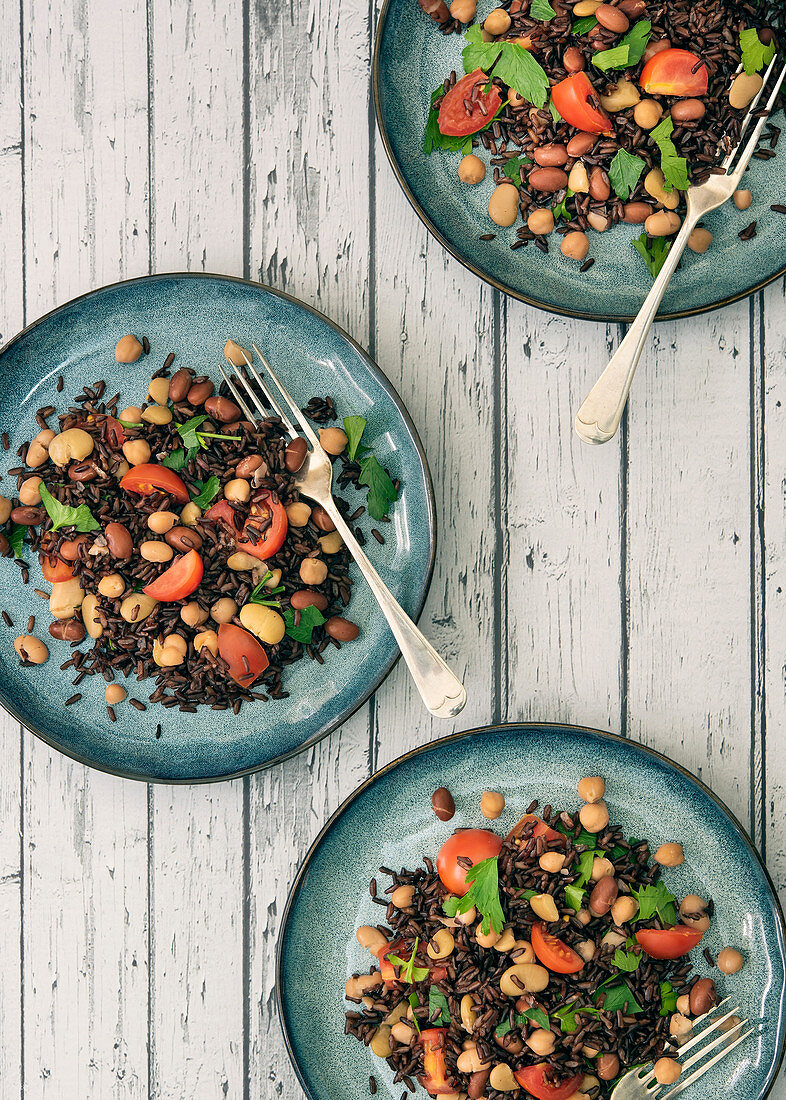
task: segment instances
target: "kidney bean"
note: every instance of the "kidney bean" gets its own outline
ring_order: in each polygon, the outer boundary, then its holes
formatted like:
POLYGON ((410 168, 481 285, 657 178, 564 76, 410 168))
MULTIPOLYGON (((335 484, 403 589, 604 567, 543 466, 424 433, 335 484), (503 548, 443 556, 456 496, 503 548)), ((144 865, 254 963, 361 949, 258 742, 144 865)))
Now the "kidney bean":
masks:
POLYGON ((609 4, 603 3, 595 10, 594 15, 600 25, 605 28, 615 33, 625 33, 629 28, 630 22, 624 11, 619 7, 615 7, 609 4))
POLYGON ((311 518, 317 527, 324 532, 330 532, 335 530, 335 524, 323 507, 319 505, 314 505, 311 514, 311 518))
POLYGON ((85 628, 83 622, 78 619, 59 619, 51 622, 48 627, 50 635, 57 640, 64 640, 74 642, 81 642, 85 636, 85 628))
POLYGON ((691 988, 689 998, 690 1011, 693 1016, 704 1015, 716 1002, 717 996, 714 980, 705 977, 697 980, 691 988))
POLYGON ((537 148, 534 153, 534 158, 537 164, 550 167, 561 166, 567 162, 568 156, 567 150, 565 146, 557 143, 551 143, 537 148))
POLYGON ((602 1080, 607 1081, 612 1080, 619 1075, 620 1065, 618 1054, 611 1052, 605 1052, 600 1055, 595 1063, 595 1067, 598 1077, 602 1080))
POLYGON ((629 19, 635 19, 642 15, 646 10, 646 4, 645 0, 620 0, 619 9, 625 13, 629 19))
POLYGON ((170 381, 169 390, 169 398, 175 403, 179 403, 186 399, 188 393, 192 385, 193 379, 193 371, 186 367, 182 367, 175 372, 170 381))
POLYGON ((105 531, 105 536, 110 554, 114 557, 120 559, 127 560, 131 558, 133 546, 131 535, 126 527, 121 523, 112 521, 108 524, 105 531))
POLYGON ((28 506, 18 506, 11 511, 10 518, 14 523, 25 526, 36 526, 42 523, 46 515, 45 509, 28 506))
POLYGON ((201 548, 203 542, 202 538, 193 528, 182 526, 176 526, 167 531, 164 537, 166 542, 178 552, 185 553, 193 549, 198 550, 201 548))
POLYGON ((439 787, 432 795, 432 807, 435 814, 441 821, 448 821, 455 815, 455 801, 450 791, 445 787, 439 787))
POLYGON ((60 544, 59 551, 62 558, 67 561, 72 562, 76 561, 79 557, 79 547, 88 540, 85 535, 78 535, 71 539, 66 539, 60 544))
POLYGON ((223 424, 227 424, 233 421, 238 421, 241 415, 241 411, 237 404, 226 397, 220 396, 213 396, 204 401, 204 407, 207 413, 215 418, 223 424))
POLYGON ((296 610, 302 610, 309 606, 315 606, 319 611, 323 611, 327 608, 328 602, 326 596, 319 592, 307 590, 299 590, 292 594, 290 601, 291 607, 296 610))
POLYGON ((654 42, 650 42, 647 46, 642 57, 642 61, 646 64, 650 59, 659 53, 672 48, 672 44, 669 38, 663 38, 654 42))
POLYGON ((193 406, 198 406, 203 404, 214 392, 214 385, 212 381, 205 376, 199 376, 194 381, 187 393, 187 402, 193 406))
POLYGON ((0 534, 0 556, 8 556, 10 552, 10 543, 5 535, 0 534))
POLYGON ((249 455, 242 459, 237 465, 235 469, 236 476, 242 478, 249 478, 260 469, 260 467, 265 466, 265 472, 267 472, 266 462, 261 455, 249 455))
POLYGON ((701 100, 693 98, 680 100, 671 107, 670 111, 672 119, 676 122, 696 121, 702 118, 706 112, 706 106, 701 100))
POLYGON ((567 174, 559 167, 540 167, 531 171, 528 178, 530 187, 537 191, 553 193, 567 186, 567 174))
POLYGON ((574 46, 570 46, 564 51, 563 58, 563 65, 567 72, 571 74, 585 70, 585 59, 580 49, 574 46))
POLYGON ((94 464, 88 461, 72 462, 69 466, 68 471, 68 475, 71 480, 81 483, 91 481, 97 477, 97 473, 94 464))
POLYGON ((583 132, 579 132, 572 137, 567 145, 567 151, 569 156, 575 158, 581 157, 592 149, 598 140, 599 135, 583 132))
POLYGON ((619 890, 617 882, 613 876, 607 875, 600 879, 595 885, 589 897, 589 911, 596 916, 603 916, 607 914, 618 895, 619 890))
POLYGON ((596 166, 591 170, 589 180, 589 191, 592 198, 598 201, 604 201, 609 198, 611 191, 610 183, 608 175, 600 166, 596 166))
POLYGON ((470 1076, 467 1088, 467 1094, 468 1100, 477 1100, 484 1096, 487 1082, 491 1072, 491 1066, 489 1068, 473 1072, 470 1076))
POLYGON ((631 202, 624 205, 623 212, 623 221, 630 224, 643 224, 653 211, 653 208, 644 202, 631 202))
POLYGON ((284 459, 285 467, 290 473, 294 473, 298 471, 304 463, 308 449, 305 439, 300 436, 289 442, 285 450, 284 459))
POLYGON ((358 636, 360 632, 357 625, 339 616, 333 616, 326 621, 325 625, 325 629, 329 636, 341 642, 345 642, 355 640, 358 636))

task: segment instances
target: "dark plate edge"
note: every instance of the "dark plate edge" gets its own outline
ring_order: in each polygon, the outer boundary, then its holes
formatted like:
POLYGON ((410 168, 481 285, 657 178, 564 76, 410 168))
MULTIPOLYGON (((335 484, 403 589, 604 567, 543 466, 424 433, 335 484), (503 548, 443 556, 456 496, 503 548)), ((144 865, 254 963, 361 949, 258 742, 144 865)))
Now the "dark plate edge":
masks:
MULTIPOLYGON (((673 768, 707 795, 726 816, 760 867, 771 892, 778 927, 781 956, 786 966, 786 918, 769 871, 745 829, 736 816, 702 781, 681 765, 654 749, 625 737, 592 728, 557 722, 523 722, 489 725, 455 733, 409 750, 370 776, 351 794, 346 798, 326 822, 311 845, 300 867, 290 890, 279 927, 276 950, 274 983, 277 1009, 286 1049, 297 1078, 308 1100, 318 1100, 311 1091, 297 1061, 284 1010, 282 986, 282 972, 284 948, 288 920, 315 852, 334 823, 377 780, 404 762, 439 745, 453 742, 469 736, 522 729, 535 730, 565 730, 592 734, 613 742, 620 742, 673 768)), ((758 1100, 764 1100, 771 1095, 786 1055, 786 1027, 782 1027, 780 1047, 764 1091, 758 1100)), ((780 1024, 786 1015, 786 989, 781 989, 780 1024)))
MULTIPOLYGON (((430 468, 420 436, 398 392, 376 362, 346 331, 320 311, 292 295, 257 281, 225 274, 205 272, 163 272, 105 284, 59 305, 26 326, 0 347, 0 363, 5 352, 36 328, 58 313, 102 292, 126 286, 163 280, 168 278, 209 279, 244 284, 271 294, 304 309, 328 325, 363 359, 372 373, 394 402, 412 438, 426 482, 429 535, 429 558, 426 573, 416 602, 415 623, 419 620, 431 585, 435 563, 437 535, 436 504, 430 468)), ((51 748, 85 766, 125 779, 169 785, 200 784, 233 780, 265 770, 291 758, 312 747, 335 730, 357 712, 386 679, 400 658, 400 652, 396 647, 393 655, 369 690, 355 703, 305 742, 291 751, 240 771, 218 775, 192 778, 174 778, 150 775, 114 768, 97 763, 56 743, 54 739, 41 730, 25 722, 12 701, 0 690, 0 706, 23 726, 51 748)))
MULTIPOLYGON (((429 231, 448 253, 481 280, 510 297, 548 313, 600 323, 629 323, 636 319, 633 315, 595 314, 551 305, 525 295, 485 273, 472 262, 466 258, 445 238, 426 213, 410 188, 396 159, 388 133, 382 118, 379 65, 382 38, 392 0, 384 0, 378 21, 372 61, 372 93, 378 130, 390 164, 401 188, 412 208, 429 231)), ((786 274, 786 263, 782 268, 759 283, 749 288, 712 303, 694 308, 656 315, 655 322, 676 320, 712 312, 751 296, 786 274)))

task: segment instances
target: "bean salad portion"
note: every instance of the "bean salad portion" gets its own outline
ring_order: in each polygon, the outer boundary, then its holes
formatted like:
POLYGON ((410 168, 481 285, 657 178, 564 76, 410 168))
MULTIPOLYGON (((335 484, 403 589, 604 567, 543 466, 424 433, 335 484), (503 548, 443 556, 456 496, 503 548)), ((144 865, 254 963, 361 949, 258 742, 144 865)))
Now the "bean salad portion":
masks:
MULTIPOLYGON (((344 615, 351 598, 350 555, 326 510, 301 499, 294 479, 306 456, 305 439, 290 440, 280 420, 272 415, 258 423, 248 421, 225 387, 185 366, 178 367, 171 352, 149 382, 144 402, 122 408, 119 393, 107 398, 104 380, 86 387, 52 427, 53 405, 38 410, 39 433, 18 449, 21 464, 8 471, 16 480, 16 499, 0 495, 0 554, 15 559, 24 583, 31 581, 27 553, 37 553, 48 590, 35 589, 48 602, 50 639, 71 644, 72 652, 60 668, 71 671, 74 686, 97 672, 107 681, 105 697, 110 720, 128 694, 118 677, 156 678, 150 702, 192 713, 201 705, 237 713, 244 702, 288 697, 282 682, 286 667, 305 657, 323 665, 327 648, 354 643, 362 628, 344 615)), ((382 526, 399 489, 362 439, 366 420, 350 415, 340 427, 332 399, 314 397, 303 410, 318 427, 321 444, 337 465, 336 484, 368 493, 356 508, 337 496, 337 506, 351 525, 366 511, 382 526)), ((41 665, 49 659, 49 645, 37 633, 34 615, 13 645, 24 666, 41 665)), ((128 333, 116 343, 116 362, 132 364, 151 351, 149 342, 128 333)), ((230 340, 224 349, 227 359, 245 370, 244 349, 230 340)), ((2 612, 6 627, 13 627, 12 607, 2 612)), ((78 691, 66 701, 71 706, 83 698, 78 691)), ((145 711, 144 701, 130 698, 131 705, 145 711)))
MULTIPOLYGON (((651 857, 648 840, 627 837, 610 819, 602 777, 586 777, 579 782, 580 810, 559 812, 548 804, 536 815, 537 801, 505 835, 488 828, 462 828, 446 838, 437 855, 413 869, 378 868, 391 882, 380 895, 376 878, 369 884, 373 901, 385 907, 385 923, 358 927, 356 938, 375 960, 366 973, 354 972, 346 982, 345 997, 357 1006, 346 1012, 346 1033, 363 1042, 394 1071, 394 1081, 405 1084, 402 1100, 420 1084, 430 1095, 447 1100, 520 1098, 542 1100, 598 1100, 609 1097, 617 1080, 636 1065, 654 1061, 657 1082, 668 1085, 680 1077, 679 1046, 691 1036, 695 1021, 718 1002, 714 978, 695 974, 688 953, 699 945, 713 918, 714 903, 692 894, 678 900, 661 877, 685 861, 681 843, 664 842, 651 857)), ((703 961, 726 976, 740 971, 745 960, 737 947, 727 946, 714 960, 705 947, 703 961)), ((485 790, 478 807, 488 822, 498 820, 506 809, 502 792, 485 790)), ((456 812, 453 796, 444 786, 433 793, 432 806, 438 820, 448 822, 456 812)), ((732 1015, 721 1025, 732 1040, 739 1032, 740 1020, 732 1015)), ((371 1093, 378 1087, 372 1071, 371 1093)))

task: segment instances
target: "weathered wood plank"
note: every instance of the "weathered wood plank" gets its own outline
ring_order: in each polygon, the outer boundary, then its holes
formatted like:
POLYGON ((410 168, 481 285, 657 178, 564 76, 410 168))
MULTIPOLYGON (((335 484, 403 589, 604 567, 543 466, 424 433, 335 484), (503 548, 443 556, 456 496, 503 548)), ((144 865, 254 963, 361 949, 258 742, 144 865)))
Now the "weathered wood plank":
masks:
MULTIPOLYGON (((146 1016, 147 819, 145 788, 93 773, 60 757, 37 740, 25 736, 23 905, 25 1048, 25 1097, 72 1096, 142 1097, 147 1085, 146 1016)), ((25 210, 27 269, 27 310, 29 318, 93 286, 144 270, 148 258, 144 225, 146 180, 146 85, 143 66, 112 61, 126 53, 129 41, 145 41, 145 10, 139 0, 124 0, 110 9, 92 0, 41 7, 26 0, 23 6, 25 93, 25 210)))
MULTIPOLYGON (((156 787, 151 789, 151 1098, 158 1100, 243 1095, 243 783, 178 788, 156 787)), ((154 270, 208 270, 242 274, 243 176, 243 4, 238 0, 222 5, 218 12, 208 5, 185 5, 169 0, 150 0, 151 198, 151 262, 154 270)))

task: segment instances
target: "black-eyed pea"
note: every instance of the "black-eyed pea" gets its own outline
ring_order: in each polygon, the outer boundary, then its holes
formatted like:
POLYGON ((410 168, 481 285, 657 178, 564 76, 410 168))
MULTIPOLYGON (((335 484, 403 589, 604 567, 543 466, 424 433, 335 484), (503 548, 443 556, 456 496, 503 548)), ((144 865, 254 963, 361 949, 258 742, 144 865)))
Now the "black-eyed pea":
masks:
POLYGON ((273 589, 280 585, 282 577, 282 570, 277 568, 278 569, 268 570, 269 575, 263 582, 264 588, 273 589))
POLYGON ((588 832, 595 833, 599 833, 608 826, 609 820, 608 808, 603 800, 597 802, 585 804, 579 812, 579 819, 582 825, 588 832))
POLYGON ((49 610, 53 617, 59 619, 70 619, 82 605, 84 593, 78 578, 72 578, 65 581, 53 583, 49 601, 49 610))
POLYGON ((224 495, 227 500, 236 503, 245 503, 249 501, 251 494, 251 485, 246 479, 240 478, 236 478, 227 482, 224 488, 224 495))
POLYGON ((462 1026, 467 1032, 471 1033, 476 1025, 477 1019, 477 1013, 473 997, 469 994, 465 994, 462 998, 460 1004, 460 1015, 462 1026))
POLYGON ((681 1066, 675 1059, 666 1057, 660 1057, 655 1063, 653 1068, 656 1081, 660 1084, 666 1085, 671 1084, 677 1081, 681 1073, 681 1066))
POLYGON ((32 476, 24 480, 21 484, 18 491, 18 499, 22 505, 31 506, 38 505, 41 501, 41 496, 39 488, 42 480, 39 476, 32 476))
POLYGON ((157 404, 162 406, 166 405, 169 399, 170 387, 170 379, 163 377, 152 378, 148 388, 148 398, 157 404))
POLYGON ((201 517, 201 508, 192 501, 187 503, 181 511, 180 516, 181 523, 186 526, 194 526, 201 517))
POLYGON ((131 468, 129 463, 124 459, 118 461, 115 459, 112 464, 112 469, 111 471, 116 480, 120 481, 131 468))
POLYGON ((37 665, 45 663, 49 656, 49 652, 45 643, 36 637, 28 634, 29 635, 19 636, 14 640, 14 649, 22 661, 30 664, 37 665))
POLYGON ((125 408, 118 414, 118 418, 123 424, 131 426, 141 426, 142 422, 142 411, 140 407, 134 406, 130 406, 125 408))
POLYGON ((301 561, 299 572, 300 577, 304 584, 317 586, 321 584, 326 580, 328 573, 328 568, 325 562, 319 559, 313 558, 306 558, 301 561))
POLYGON ((549 973, 547 969, 535 963, 517 963, 504 971, 500 978, 500 990, 505 996, 520 997, 523 992, 532 993, 539 993, 546 989, 549 982, 549 973))
POLYGON ((626 937, 618 933, 613 930, 609 930, 601 939, 601 947, 621 947, 626 941, 626 937))
POLYGON ((453 953, 455 942, 453 935, 446 927, 437 931, 427 945, 427 953, 430 958, 434 960, 439 960, 447 958, 453 953))
POLYGON ((614 874, 614 865, 607 857, 594 857, 592 867, 590 881, 596 882, 606 876, 614 874))
POLYGON ((644 224, 645 232, 651 237, 666 237, 674 235, 680 229, 681 223, 680 217, 672 211, 668 210, 661 210, 649 215, 644 224))
POLYGON ((490 928, 488 932, 483 933, 482 924, 478 926, 475 937, 477 943, 482 947, 489 949, 495 946, 500 938, 500 934, 490 928))
POLYGON ((181 635, 172 634, 161 640, 155 639, 153 645, 153 658, 156 665, 163 668, 179 666, 185 660, 187 649, 187 642, 181 635))
POLYGON ((143 347, 139 340, 133 334, 127 334, 120 338, 116 344, 115 353, 115 358, 118 363, 132 363, 137 361, 143 354, 143 347))
POLYGON ((556 1042, 554 1034, 550 1030, 539 1028, 533 1031, 525 1041, 527 1045, 537 1057, 545 1057, 549 1055, 554 1051, 556 1042))
POLYGON ((109 683, 105 690, 105 700, 107 704, 113 706, 125 700, 127 693, 125 689, 120 684, 114 683, 109 683))
POLYGON ((713 240, 713 236, 711 232, 705 228, 697 227, 691 233, 688 239, 688 246, 694 253, 703 254, 707 252, 711 245, 713 240))
POLYGON ((536 961, 534 951, 530 942, 523 939, 516 939, 513 950, 510 953, 511 957, 517 964, 522 963, 532 963, 536 961))
POLYGON ((668 210, 675 210, 679 204, 681 194, 675 189, 671 191, 666 191, 664 174, 660 168, 652 168, 644 178, 644 190, 668 210))
POLYGON ((510 89, 508 98, 509 104, 512 108, 521 108, 527 101, 517 92, 513 89, 510 89))
POLYGON ((54 436, 49 445, 48 453, 51 460, 55 465, 61 468, 67 467, 72 460, 80 461, 88 457, 94 450, 94 441, 91 435, 79 428, 71 428, 54 436))
POLYGON ((397 909, 406 909, 411 907, 414 894, 414 887, 411 885, 399 885, 392 893, 390 897, 391 902, 397 909))
POLYGON ((457 1059, 457 1068, 460 1073, 470 1074, 482 1071, 488 1069, 490 1064, 482 1059, 475 1046, 462 1052, 457 1059))
POLYGON ((489 216, 494 223, 501 227, 509 227, 515 222, 518 214, 519 194, 518 188, 511 183, 502 183, 496 186, 489 199, 488 206, 489 216))
POLYGON ((585 940, 575 944, 575 949, 582 959, 586 962, 590 962, 595 957, 596 951, 596 946, 593 940, 585 940))
POLYGON ((571 231, 563 236, 560 246, 561 251, 566 258, 581 262, 586 258, 589 250, 589 240, 586 234, 582 231, 571 231))
POLYGON ((47 459, 49 446, 56 433, 51 429, 42 429, 32 440, 27 450, 25 458, 26 465, 33 469, 37 468, 43 464, 47 459))
POLYGON ((584 777, 579 781, 578 788, 579 797, 588 803, 594 803, 598 802, 604 797, 605 791, 605 781, 600 777, 584 777))
POLYGON ((559 919, 559 913, 556 904, 552 895, 545 893, 537 894, 530 898, 529 904, 538 917, 547 922, 552 922, 559 919))
POLYGON ((515 934, 511 928, 505 928, 497 941, 493 946, 495 950, 501 953, 508 953, 515 947, 516 943, 515 934))
POLYGON ((125 621, 131 624, 137 624, 145 620, 152 612, 157 605, 157 601, 143 592, 128 595, 121 603, 120 614, 125 621))
POLYGON ((201 632, 196 635, 193 642, 195 651, 199 654, 205 647, 215 658, 218 654, 218 638, 217 633, 213 630, 207 630, 201 632))
POLYGON ((188 626, 194 628, 203 624, 208 620, 208 611, 201 607, 197 601, 190 601, 184 604, 180 611, 180 619, 188 626))
POLYGON ((174 512, 168 511, 158 511, 149 515, 147 522, 148 527, 154 534, 164 535, 173 528, 178 521, 178 517, 174 512))
POLYGON ((128 463, 132 466, 140 465, 150 461, 151 453, 149 444, 144 440, 127 440, 122 446, 123 454, 128 463))
POLYGON ((308 523, 311 516, 311 507, 301 500, 287 504, 286 509, 289 525, 293 527, 305 527, 308 523))
POLYGON ((391 1052, 391 1046, 390 1042, 391 1036, 391 1028, 387 1025, 381 1024, 374 1033, 370 1042, 369 1047, 374 1054, 381 1058, 386 1058, 390 1056, 391 1052))
POLYGON ((167 406, 163 405, 154 404, 147 407, 142 413, 142 419, 146 422, 158 426, 168 425, 173 419, 171 410, 167 406))
MULTIPOLYGON (((753 200, 753 196, 750 190, 746 189, 739 189, 733 193, 733 201, 738 210, 747 210, 752 204, 753 200)), ((30 465, 29 458, 28 460, 28 465, 30 465)))
POLYGON ((85 628, 89 637, 96 639, 100 638, 105 630, 98 614, 99 603, 98 599, 93 593, 85 595, 81 605, 81 613, 85 628))
POLYGON ((338 531, 333 531, 317 539, 323 554, 332 555, 339 552, 344 545, 343 539, 338 531))
POLYGON ((249 603, 240 608, 239 616, 243 627, 253 634, 263 643, 269 645, 278 644, 284 636, 286 627, 284 619, 272 608, 261 604, 249 603))
POLYGON ((340 455, 345 450, 348 440, 346 433, 341 429, 333 426, 319 429, 319 437, 322 447, 329 455, 336 456, 340 455))
POLYGON ((711 921, 707 911, 707 902, 697 895, 687 895, 681 903, 679 912, 682 923, 698 931, 705 932, 710 927, 711 921))
POLYGON ((234 571, 243 571, 248 572, 258 568, 260 563, 259 559, 243 551, 237 551, 228 556, 227 561, 227 567, 234 571))
MULTIPOLYGON (((485 178, 486 172, 486 165, 479 157, 472 153, 464 155, 458 166, 458 175, 460 180, 469 185, 475 185, 481 182, 485 178)), ((461 0, 454 0, 454 5, 459 2, 460 4, 461 0)))
POLYGON ((490 34, 496 36, 503 34, 510 28, 512 20, 510 16, 506 10, 502 8, 496 8, 488 15, 484 21, 483 28, 490 34))
POLYGON ((499 792, 491 790, 487 790, 482 793, 480 805, 482 815, 490 820, 494 820, 500 816, 504 809, 505 805, 505 800, 503 795, 499 792))
POLYGON ((174 555, 174 550, 168 543, 157 540, 146 540, 141 543, 139 548, 141 557, 145 560, 152 563, 165 563, 171 560, 174 555))
POLYGON ((122 595, 125 590, 125 583, 121 575, 114 573, 103 576, 97 585, 99 594, 111 599, 117 599, 122 595))
POLYGON ((740 110, 748 106, 760 91, 763 85, 763 77, 760 73, 749 74, 742 72, 735 77, 729 90, 729 103, 732 108, 740 110))
POLYGON ((639 908, 638 903, 632 896, 625 895, 617 898, 611 908, 612 919, 618 927, 632 920, 639 908))
POLYGON ((539 865, 541 869, 550 873, 556 873, 560 871, 564 865, 565 861, 565 856, 555 851, 548 851, 543 853, 539 858, 539 865))
POLYGON ((210 611, 210 615, 213 620, 220 624, 230 622, 238 612, 238 606, 234 599, 227 597, 221 597, 211 605, 210 611))
POLYGON ((684 852, 681 844, 674 842, 667 842, 660 845, 654 855, 654 860, 663 866, 670 867, 680 866, 684 861, 684 852))
MULTIPOLYGON (((600 1086, 600 1082, 597 1076, 585 1073, 579 1090, 590 1097, 597 1096, 600 1086)), ((585 1056, 592 1059, 596 1058, 600 1053, 599 1049, 587 1046, 585 1046, 585 1050, 595 1051, 585 1056)))
POLYGON ((732 947, 726 947, 720 951, 717 957, 717 965, 721 972, 728 975, 735 974, 742 968, 744 961, 742 954, 736 949, 732 947))
POLYGON ((473 904, 465 913, 456 913, 455 921, 459 924, 468 927, 472 925, 476 919, 477 913, 475 906, 473 904))
POLYGON ((387 942, 387 939, 379 929, 370 925, 362 925, 356 931, 356 938, 359 945, 373 953, 387 942))
POLYGON ((489 1077, 489 1084, 492 1089, 504 1092, 517 1090, 521 1087, 513 1075, 513 1072, 507 1063, 498 1063, 492 1067, 489 1077))

